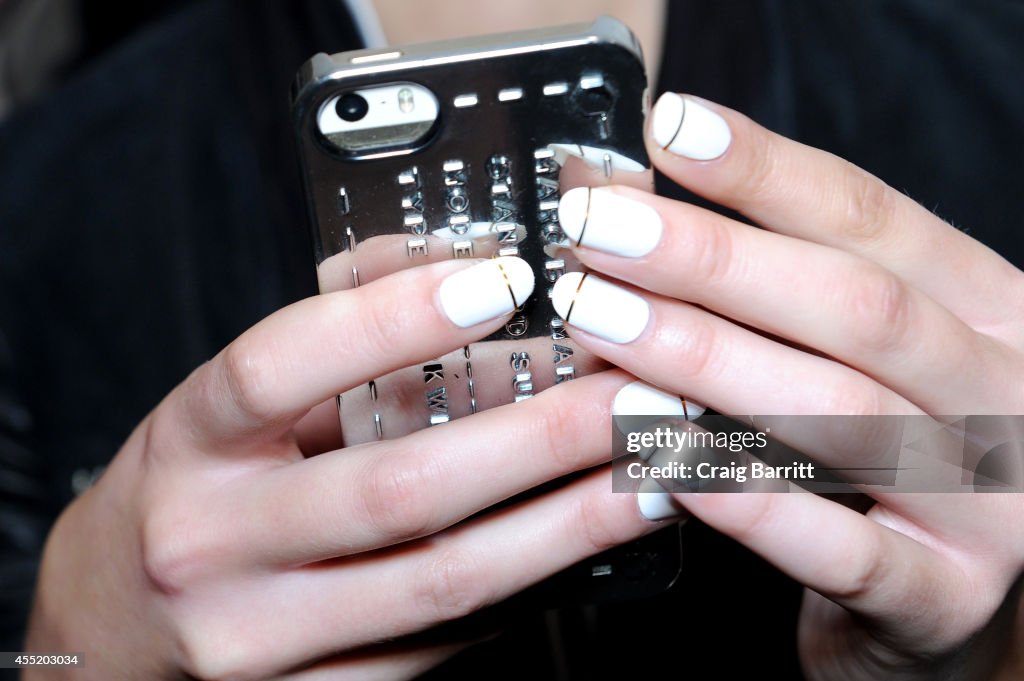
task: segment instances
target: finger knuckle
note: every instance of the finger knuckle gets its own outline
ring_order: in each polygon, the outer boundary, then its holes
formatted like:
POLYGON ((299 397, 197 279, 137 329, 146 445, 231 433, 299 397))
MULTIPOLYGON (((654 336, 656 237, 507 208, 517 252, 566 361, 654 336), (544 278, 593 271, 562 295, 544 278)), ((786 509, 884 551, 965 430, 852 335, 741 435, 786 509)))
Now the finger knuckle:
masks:
POLYGON ((882 585, 889 571, 889 553, 877 534, 867 536, 857 544, 857 550, 845 554, 841 565, 837 565, 831 573, 837 576, 830 595, 842 601, 860 601, 868 597, 882 585))
POLYGON ((452 620, 467 615, 488 605, 492 599, 491 590, 476 557, 464 549, 447 548, 438 554, 429 558, 420 573, 419 581, 414 594, 414 599, 427 622, 440 622, 452 620))
POLYGON ((700 281, 703 286, 713 287, 718 284, 727 283, 729 279, 733 278, 736 261, 734 257, 735 247, 733 232, 713 217, 697 231, 685 246, 688 251, 687 263, 692 272, 687 276, 696 281, 700 281))
POLYGON ((165 499, 149 504, 150 508, 144 510, 139 530, 139 564, 151 587, 171 600, 184 596, 213 579, 227 567, 229 559, 225 549, 225 536, 221 524, 210 522, 209 510, 204 503, 190 499, 165 499))
MULTIPOLYGON (((822 413, 828 415, 861 417, 868 416, 874 416, 882 413, 882 399, 879 389, 857 376, 850 375, 839 379, 828 391, 822 402, 824 408, 822 413)), ((852 424, 855 428, 858 423, 856 419, 843 419, 835 421, 838 426, 852 424)))
POLYGON ((760 143, 750 145, 744 171, 738 174, 737 186, 733 191, 736 196, 741 197, 745 204, 769 205, 777 201, 780 188, 785 184, 779 182, 779 155, 776 143, 771 135, 767 135, 760 143))
POLYGON ((889 354, 904 347, 911 323, 911 299, 907 287, 897 275, 873 265, 859 266, 846 283, 845 318, 851 341, 858 350, 881 355, 889 354))
POLYGON ((394 306, 385 304, 378 300, 359 299, 357 306, 357 316, 353 317, 351 307, 345 308, 345 319, 358 319, 356 324, 341 327, 347 336, 346 345, 358 349, 363 362, 374 364, 384 364, 393 360, 395 340, 409 337, 413 330, 406 327, 410 316, 406 314, 395 314, 394 306))
POLYGON ((771 536, 776 528, 772 526, 777 522, 778 518, 776 495, 772 493, 763 493, 750 496, 752 502, 744 514, 736 516, 732 521, 732 526, 727 529, 727 534, 742 544, 748 544, 767 536, 771 536))
POLYGON ((671 352, 674 358, 673 366, 681 379, 695 381, 712 379, 718 373, 724 350, 722 346, 725 341, 713 323, 709 319, 696 318, 686 325, 659 325, 657 332, 659 344, 671 352))
POLYGON ((151 586, 164 595, 175 596, 184 592, 192 582, 202 563, 202 557, 197 554, 188 535, 181 529, 189 523, 181 514, 164 510, 152 514, 143 520, 140 539, 141 563, 143 572, 151 586))
POLYGON ((261 423, 272 419, 275 412, 276 402, 273 389, 276 371, 271 358, 252 341, 243 336, 224 349, 221 364, 223 383, 233 406, 246 421, 261 423))
POLYGON ((266 659, 267 646, 258 645, 248 637, 244 626, 231 626, 215 613, 206 611, 183 619, 178 625, 174 643, 177 651, 178 664, 189 677, 203 681, 247 681, 265 678, 267 665, 270 661, 266 659))
POLYGON ((589 496, 574 500, 565 516, 564 530, 567 536, 578 536, 582 546, 582 557, 597 554, 616 546, 628 539, 609 515, 608 510, 599 497, 589 496))
POLYGON ((859 245, 869 245, 879 242, 886 234, 895 210, 895 195, 893 190, 874 176, 851 164, 847 164, 844 179, 840 184, 838 190, 842 196, 841 202, 843 207, 838 227, 841 235, 844 239, 859 245))
POLYGON ((552 396, 549 400, 547 395, 541 395, 539 400, 530 406, 542 407, 534 414, 530 414, 528 425, 530 432, 528 441, 537 442, 538 446, 534 450, 549 460, 559 474, 571 472, 593 465, 588 447, 584 444, 599 418, 586 406, 582 405, 577 401, 562 399, 558 396, 552 396))
POLYGON ((174 445, 193 445, 204 440, 204 435, 211 420, 214 405, 223 402, 225 381, 221 366, 223 354, 207 361, 193 370, 185 380, 171 392, 152 414, 151 425, 147 434, 146 451, 158 461, 165 450, 173 461, 180 459, 180 453, 174 445))
POLYGON ((424 456, 411 456, 406 452, 400 456, 382 456, 369 468, 369 481, 362 494, 363 510, 368 521, 382 540, 393 541, 404 541, 423 536, 429 533, 434 513, 432 500, 440 483, 440 473, 429 454, 424 456))
MULTIPOLYGON (((822 414, 839 417, 823 420, 819 442, 820 452, 835 466, 845 465, 879 467, 889 467, 896 465, 902 436, 903 420, 890 418, 873 418, 891 412, 885 407, 886 399, 882 387, 859 376, 851 376, 840 380, 821 403, 824 407, 822 414)), ((854 477, 859 475, 851 471, 854 477)))
POLYGON ((174 405, 169 406, 165 402, 145 419, 140 425, 142 436, 142 449, 141 454, 144 459, 147 470, 158 470, 160 466, 170 463, 176 459, 180 460, 182 444, 180 435, 184 429, 185 433, 192 422, 181 418, 180 409, 175 409, 174 405))

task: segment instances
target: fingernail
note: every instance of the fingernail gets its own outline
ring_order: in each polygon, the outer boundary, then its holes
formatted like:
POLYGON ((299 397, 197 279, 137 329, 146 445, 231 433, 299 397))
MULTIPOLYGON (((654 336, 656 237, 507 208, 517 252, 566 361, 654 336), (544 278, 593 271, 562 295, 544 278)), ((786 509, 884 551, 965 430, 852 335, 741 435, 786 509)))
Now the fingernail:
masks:
POLYGON ((643 298, 588 273, 570 272, 559 277, 552 291, 552 302, 556 312, 569 324, 611 342, 623 344, 635 340, 646 329, 650 316, 650 307, 643 298))
POLYGON ((660 215, 650 206, 602 188, 579 187, 564 194, 559 203, 559 222, 563 231, 575 244, 625 257, 639 257, 651 252, 661 239, 663 227, 660 215))
POLYGON ((612 412, 614 416, 676 416, 691 420, 695 419, 704 413, 705 408, 697 403, 682 397, 661 390, 642 381, 634 381, 622 387, 617 393, 613 401, 612 412))
POLYGON ((484 261, 450 275, 441 283, 439 290, 440 305, 447 317, 458 326, 465 328, 508 314, 525 302, 534 290, 534 275, 532 269, 523 259, 516 257, 500 257, 484 261))
POLYGON ((564 166, 568 157, 573 157, 583 160, 589 167, 602 169, 608 171, 642 172, 647 169, 643 164, 612 150, 590 146, 574 144, 559 144, 548 145, 555 155, 555 160, 560 166, 564 166))
POLYGON ((710 160, 720 157, 727 149, 731 141, 731 131, 723 118, 693 98, 685 97, 675 93, 667 92, 660 97, 653 110, 651 128, 652 137, 657 145, 675 154, 696 160, 710 160))
POLYGON ((637 496, 637 502, 640 513, 646 519, 652 521, 658 521, 680 516, 685 513, 685 508, 669 493, 665 491, 655 480, 648 478, 641 482, 637 496))

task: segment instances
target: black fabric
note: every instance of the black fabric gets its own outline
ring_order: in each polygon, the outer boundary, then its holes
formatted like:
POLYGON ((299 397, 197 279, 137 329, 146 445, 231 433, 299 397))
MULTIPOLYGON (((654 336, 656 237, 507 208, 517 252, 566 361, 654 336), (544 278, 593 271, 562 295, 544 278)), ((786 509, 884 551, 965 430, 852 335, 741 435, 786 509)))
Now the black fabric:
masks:
MULTIPOLYGON (((46 100, 17 113, 0 127, 0 586, 0 649, 18 650, 46 529, 72 497, 72 483, 105 464, 138 421, 180 380, 255 321, 314 290, 311 256, 289 128, 288 91, 295 69, 315 51, 334 52, 359 46, 357 34, 337 0, 209 0, 192 4, 98 56, 46 100)), ((1024 5, 1014 2, 827 0, 785 3, 764 0, 750 3, 672 2, 660 88, 692 92, 740 109, 775 130, 851 159, 1022 265, 1024 242, 1020 232, 1024 99, 1017 74, 1024 59, 1024 5)), ((674 592, 653 601, 563 614, 562 643, 553 651, 541 616, 435 670, 431 678, 448 678, 474 670, 491 678, 599 678, 653 674, 797 678, 795 627, 800 588, 736 545, 693 521, 686 527, 686 573, 674 592)), ((661 181, 659 192, 684 198, 687 194, 661 181)))
MULTIPOLYGON (((1024 240, 1020 222, 1022 170, 1018 158, 1024 143, 1024 94, 1019 73, 1024 61, 1024 3, 1010 1, 908 0, 778 2, 749 3, 671 2, 672 49, 665 56, 661 88, 697 93, 739 110, 782 134, 833 152, 866 169, 1003 254, 1018 266, 1024 265, 1024 240)), ((676 193, 667 183, 659 185, 659 193, 676 193)))

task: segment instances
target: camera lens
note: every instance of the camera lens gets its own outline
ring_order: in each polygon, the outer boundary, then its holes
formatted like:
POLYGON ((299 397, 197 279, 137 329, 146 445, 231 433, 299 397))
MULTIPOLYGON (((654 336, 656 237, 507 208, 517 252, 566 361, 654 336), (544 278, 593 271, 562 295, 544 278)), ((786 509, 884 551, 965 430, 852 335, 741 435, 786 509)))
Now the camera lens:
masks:
POLYGON ((350 93, 344 95, 339 98, 336 104, 336 111, 339 117, 346 121, 353 122, 358 121, 365 117, 368 111, 368 103, 364 97, 354 93, 350 93))

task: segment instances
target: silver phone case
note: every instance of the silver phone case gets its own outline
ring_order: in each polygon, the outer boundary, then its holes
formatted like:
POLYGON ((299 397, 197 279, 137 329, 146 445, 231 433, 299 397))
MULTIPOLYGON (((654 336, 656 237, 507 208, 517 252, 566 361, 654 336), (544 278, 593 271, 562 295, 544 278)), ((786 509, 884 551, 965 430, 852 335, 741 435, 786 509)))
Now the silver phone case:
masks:
MULTIPOLYGON (((592 23, 418 45, 313 56, 300 70, 293 89, 294 126, 307 196, 321 293, 355 287, 394 270, 444 258, 519 255, 532 265, 536 279, 534 293, 499 331, 449 355, 381 377, 338 398, 345 445, 397 437, 495 406, 528 399, 542 389, 602 368, 604 363, 576 348, 550 302, 550 289, 560 275, 581 268, 571 255, 557 220, 560 194, 575 184, 625 183, 652 188, 653 177, 641 134, 650 100, 640 46, 628 28, 613 18, 601 17, 592 23), (341 92, 398 81, 419 83, 432 90, 441 105, 437 125, 421 147, 360 157, 333 146, 317 128, 316 117, 323 104, 341 92)), ((647 595, 666 589, 679 573, 679 533, 674 529, 646 548, 622 548, 577 567, 573 590, 587 601, 647 595)))

